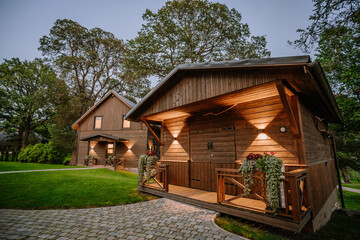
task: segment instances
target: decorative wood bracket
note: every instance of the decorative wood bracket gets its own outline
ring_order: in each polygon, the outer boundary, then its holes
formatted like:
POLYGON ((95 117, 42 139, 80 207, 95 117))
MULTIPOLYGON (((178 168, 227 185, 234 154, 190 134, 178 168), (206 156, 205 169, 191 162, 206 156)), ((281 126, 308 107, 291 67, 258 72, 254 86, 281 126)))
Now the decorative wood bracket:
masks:
POLYGON ((286 89, 284 85, 283 80, 276 80, 276 86, 283 104, 285 112, 288 117, 290 124, 291 129, 293 134, 295 138, 299 138, 300 136, 300 128, 298 120, 299 120, 298 112, 299 111, 295 111, 294 106, 296 105, 292 102, 293 98, 295 100, 296 98, 290 97, 286 92, 291 90, 286 89))
POLYGON ((156 139, 162 147, 164 145, 162 141, 161 141, 153 130, 152 128, 146 120, 145 118, 142 118, 142 120, 145 124, 156 139))

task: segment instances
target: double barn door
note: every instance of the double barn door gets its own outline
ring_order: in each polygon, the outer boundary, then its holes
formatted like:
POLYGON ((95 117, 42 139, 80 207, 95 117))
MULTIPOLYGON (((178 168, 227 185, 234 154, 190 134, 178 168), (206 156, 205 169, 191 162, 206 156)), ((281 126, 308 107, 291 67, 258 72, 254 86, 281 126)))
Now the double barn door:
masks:
POLYGON ((227 121, 223 119, 215 119, 209 120, 203 119, 200 121, 193 121, 190 125, 190 150, 191 156, 190 179, 190 187, 195 188, 212 191, 216 191, 216 177, 215 168, 235 168, 236 153, 235 146, 235 130, 233 121, 227 121))

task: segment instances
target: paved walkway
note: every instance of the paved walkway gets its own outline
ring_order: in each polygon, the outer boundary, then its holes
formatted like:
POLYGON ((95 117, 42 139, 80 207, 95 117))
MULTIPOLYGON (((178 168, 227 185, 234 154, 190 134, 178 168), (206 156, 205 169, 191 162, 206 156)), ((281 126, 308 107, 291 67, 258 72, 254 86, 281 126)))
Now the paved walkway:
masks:
POLYGON ((360 195, 360 190, 358 189, 346 187, 343 186, 342 189, 348 191, 356 193, 359 193, 360 195))
POLYGON ((170 239, 206 239, 210 240, 215 239, 245 239, 219 228, 214 222, 216 212, 181 203, 164 198, 145 202, 112 207, 81 209, 55 210, 14 210, 0 209, 0 239, 85 239, 89 240, 98 239, 155 239, 159 240, 170 239))

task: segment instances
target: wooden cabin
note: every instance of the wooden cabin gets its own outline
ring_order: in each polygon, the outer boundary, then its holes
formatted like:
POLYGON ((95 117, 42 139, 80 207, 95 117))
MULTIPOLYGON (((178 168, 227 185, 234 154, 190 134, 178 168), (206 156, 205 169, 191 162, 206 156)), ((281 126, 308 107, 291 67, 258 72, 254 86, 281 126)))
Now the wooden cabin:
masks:
POLYGON ((161 135, 158 139, 161 145, 159 171, 163 176, 153 184, 139 184, 140 191, 170 198, 218 211, 224 213, 293 231, 300 231, 305 226, 311 230, 316 231, 328 221, 338 201, 336 175, 332 146, 326 133, 329 123, 343 123, 341 115, 323 71, 319 63, 310 61, 310 56, 289 57, 183 64, 174 69, 139 103, 126 116, 128 120, 161 126, 161 135), (241 176, 238 170, 244 158, 250 153, 261 153, 273 151, 283 161, 282 208, 275 215, 268 211, 266 203, 266 185, 259 181, 252 197, 242 197, 241 176))
POLYGON ((140 155, 145 154, 149 146, 151 147, 153 136, 149 140, 150 144, 148 144, 148 130, 144 123, 131 122, 126 120, 125 115, 136 105, 129 100, 114 91, 110 91, 99 101, 92 107, 73 124, 72 128, 77 130, 78 139, 77 144, 76 165, 84 165, 86 157, 91 154, 98 160, 92 164, 104 165, 109 156, 115 155, 118 159, 123 159, 124 168, 136 168, 138 165, 138 159, 140 155))

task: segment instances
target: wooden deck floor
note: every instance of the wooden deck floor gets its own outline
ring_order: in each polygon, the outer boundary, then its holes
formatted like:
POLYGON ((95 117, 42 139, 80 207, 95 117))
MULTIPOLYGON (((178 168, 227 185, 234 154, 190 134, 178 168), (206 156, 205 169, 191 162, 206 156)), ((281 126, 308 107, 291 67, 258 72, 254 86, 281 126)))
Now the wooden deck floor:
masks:
MULTIPOLYGON (((169 193, 189 198, 205 202, 216 204, 217 202, 217 193, 198 189, 184 187, 170 184, 169 187, 169 193)), ((264 202, 257 200, 246 198, 239 198, 231 202, 233 203, 228 205, 234 205, 240 206, 246 209, 249 209, 261 212, 265 212, 266 206, 264 202)), ((226 195, 226 200, 234 196, 231 195, 226 195)), ((156 184, 151 184, 150 186, 156 187, 156 184)))
MULTIPOLYGON (((301 230, 311 217, 309 210, 300 223, 297 223, 288 218, 267 213, 265 210, 265 204, 261 201, 252 199, 242 198, 237 199, 230 204, 217 204, 217 193, 174 185, 169 185, 169 192, 166 192, 160 189, 154 184, 150 184, 150 186, 138 186, 139 191, 163 197, 190 204, 234 216, 266 224, 288 230, 298 232, 301 230)), ((226 195, 226 199, 231 198, 231 195, 226 195)))

